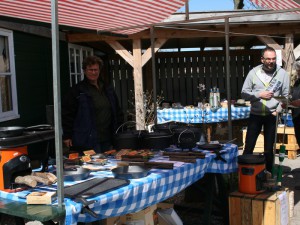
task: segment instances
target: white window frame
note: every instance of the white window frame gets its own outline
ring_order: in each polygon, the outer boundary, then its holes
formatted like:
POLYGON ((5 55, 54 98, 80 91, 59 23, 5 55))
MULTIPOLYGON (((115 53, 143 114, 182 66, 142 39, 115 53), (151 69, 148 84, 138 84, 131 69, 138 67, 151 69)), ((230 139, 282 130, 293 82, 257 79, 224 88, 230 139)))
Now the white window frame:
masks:
POLYGON ((0 122, 6 121, 18 118, 20 118, 20 116, 18 112, 18 102, 17 97, 16 80, 15 59, 14 44, 13 31, 0 28, 0 36, 2 36, 6 37, 8 41, 9 64, 10 72, 0 73, 1 76, 10 76, 11 78, 11 88, 12 110, 6 112, 2 112, 2 97, 0 94, 0 122))
POLYGON ((70 73, 69 77, 70 83, 70 87, 71 87, 76 84, 84 78, 84 74, 82 70, 82 65, 83 59, 87 56, 93 55, 93 49, 91 48, 69 43, 68 47, 69 61, 69 69, 70 73), (72 71, 71 68, 71 62, 74 62, 76 66, 74 66, 75 71, 72 71), (77 60, 77 56, 76 51, 80 52, 79 53, 79 61, 77 60), (69 53, 72 51, 73 51, 74 55, 73 56, 69 53), (71 57, 73 57, 73 59, 71 58, 71 57))

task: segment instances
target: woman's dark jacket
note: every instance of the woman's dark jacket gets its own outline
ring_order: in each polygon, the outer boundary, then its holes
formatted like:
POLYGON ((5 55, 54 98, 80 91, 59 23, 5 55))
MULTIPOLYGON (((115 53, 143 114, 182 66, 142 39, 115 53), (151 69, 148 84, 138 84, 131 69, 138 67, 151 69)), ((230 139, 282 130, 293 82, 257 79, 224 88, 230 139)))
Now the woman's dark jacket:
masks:
MULTIPOLYGON (((73 146, 78 146, 90 148, 94 148, 98 144, 97 136, 96 121, 94 105, 92 97, 88 93, 88 89, 89 85, 88 80, 84 79, 84 80, 80 82, 71 88, 70 92, 64 97, 62 105, 62 119, 63 135, 63 139, 72 139, 73 146)), ((121 109, 119 105, 118 99, 112 86, 104 87, 104 91, 111 105, 111 128, 109 131, 112 135, 123 121, 123 114, 121 109)))

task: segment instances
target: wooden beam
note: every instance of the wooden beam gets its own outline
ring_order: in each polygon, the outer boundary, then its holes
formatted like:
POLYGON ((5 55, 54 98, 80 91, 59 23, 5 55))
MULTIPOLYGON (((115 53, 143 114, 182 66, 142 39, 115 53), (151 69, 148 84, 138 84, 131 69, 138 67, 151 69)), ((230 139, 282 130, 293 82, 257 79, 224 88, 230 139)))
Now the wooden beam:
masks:
POLYGON ((286 60, 285 67, 284 67, 287 72, 291 74, 292 70, 292 66, 295 60, 294 53, 293 54, 294 46, 293 34, 287 34, 286 37, 285 41, 285 45, 284 52, 285 50, 286 60))
MULTIPOLYGON (((0 27, 3 28, 18 31, 44 37, 51 38, 51 29, 42 26, 32 25, 21 23, 23 24, 19 23, 4 21, 0 21, 0 27)), ((59 32, 59 39, 65 41, 66 39, 66 34, 62 32, 59 32)))
MULTIPOLYGON (((265 24, 255 24, 244 25, 240 25, 232 24, 230 30, 230 36, 257 35, 284 35, 289 33, 300 34, 300 23, 279 24, 275 23, 265 24)), ((198 25, 187 27, 182 27, 181 29, 161 28, 156 28, 155 33, 156 38, 168 39, 173 38, 184 38, 207 37, 224 37, 224 26, 222 25, 212 27, 208 25, 204 25, 198 24, 198 25)), ((74 34, 67 34, 67 40, 72 43, 85 42, 108 41, 133 40, 131 39, 150 39, 150 34, 149 29, 141 32, 131 35, 127 38, 114 37, 88 33, 74 34)))
POLYGON ((133 60, 134 62, 133 56, 134 55, 132 55, 117 41, 106 41, 121 57, 133 67, 134 65, 133 60))
POLYGON ((280 45, 272 38, 264 36, 258 36, 258 39, 262 41, 262 42, 268 46, 269 46, 275 49, 276 50, 281 50, 282 55, 282 59, 285 64, 286 62, 286 57, 285 53, 280 45))
MULTIPOLYGON (((142 56, 142 65, 143 67, 152 56, 151 53, 151 47, 149 47, 144 53, 142 56)), ((157 52, 161 47, 167 40, 168 39, 164 39, 162 38, 160 39, 156 39, 154 45, 154 52, 157 52)))
POLYGON ((137 130, 144 130, 145 128, 145 119, 143 91, 143 86, 142 65, 142 57, 141 44, 141 40, 139 39, 134 39, 133 42, 133 72, 134 80, 135 100, 135 110, 136 116, 137 130))

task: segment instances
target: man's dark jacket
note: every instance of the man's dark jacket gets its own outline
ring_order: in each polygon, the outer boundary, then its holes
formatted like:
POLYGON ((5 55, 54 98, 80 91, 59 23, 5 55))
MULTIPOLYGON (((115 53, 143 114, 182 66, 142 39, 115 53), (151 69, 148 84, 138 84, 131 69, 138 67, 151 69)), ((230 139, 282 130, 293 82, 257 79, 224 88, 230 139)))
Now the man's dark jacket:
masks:
MULTIPOLYGON (((90 148, 94 148, 97 144, 98 140, 97 139, 96 118, 93 100, 91 96, 88 94, 88 90, 89 84, 87 79, 84 80, 75 85, 68 94, 64 97, 62 107, 62 119, 63 135, 63 139, 72 139, 73 146, 77 146, 90 148)), ((123 114, 120 108, 119 104, 118 99, 112 86, 104 87, 104 91, 111 105, 111 128, 108 132, 112 135, 116 130, 123 122, 123 114)))

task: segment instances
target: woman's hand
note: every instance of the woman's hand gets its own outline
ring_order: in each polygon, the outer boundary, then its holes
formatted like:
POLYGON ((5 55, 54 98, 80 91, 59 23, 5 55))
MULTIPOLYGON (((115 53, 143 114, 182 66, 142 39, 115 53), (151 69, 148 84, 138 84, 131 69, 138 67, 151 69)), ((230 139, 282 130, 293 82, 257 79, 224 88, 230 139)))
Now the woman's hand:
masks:
POLYGON ((300 99, 298 99, 293 101, 289 104, 296 107, 300 107, 300 99))

